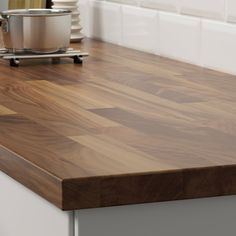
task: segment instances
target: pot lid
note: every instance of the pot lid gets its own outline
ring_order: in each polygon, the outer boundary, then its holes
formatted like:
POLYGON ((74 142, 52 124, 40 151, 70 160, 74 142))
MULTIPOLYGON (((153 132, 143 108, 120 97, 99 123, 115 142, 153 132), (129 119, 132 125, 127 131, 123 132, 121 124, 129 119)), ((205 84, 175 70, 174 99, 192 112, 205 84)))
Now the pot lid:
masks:
POLYGON ((14 10, 9 10, 0 12, 0 15, 1 13, 2 17, 6 17, 14 15, 23 16, 31 16, 29 17, 36 16, 55 16, 71 14, 72 12, 70 10, 60 9, 16 9, 14 10))

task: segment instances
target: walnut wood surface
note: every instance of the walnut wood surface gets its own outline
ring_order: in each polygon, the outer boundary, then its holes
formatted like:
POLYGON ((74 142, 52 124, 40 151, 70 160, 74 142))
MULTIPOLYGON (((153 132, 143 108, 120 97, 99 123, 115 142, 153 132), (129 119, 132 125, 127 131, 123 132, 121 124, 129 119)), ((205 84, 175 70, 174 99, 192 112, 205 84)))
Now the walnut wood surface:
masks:
POLYGON ((86 40, 81 47, 90 53, 83 66, 72 64, 70 60, 65 59, 62 64, 53 65, 47 61, 26 61, 18 68, 10 68, 5 61, 0 61, 0 169, 15 179, 62 209, 67 210, 118 205, 236 194, 236 77, 159 57, 96 41, 86 40))

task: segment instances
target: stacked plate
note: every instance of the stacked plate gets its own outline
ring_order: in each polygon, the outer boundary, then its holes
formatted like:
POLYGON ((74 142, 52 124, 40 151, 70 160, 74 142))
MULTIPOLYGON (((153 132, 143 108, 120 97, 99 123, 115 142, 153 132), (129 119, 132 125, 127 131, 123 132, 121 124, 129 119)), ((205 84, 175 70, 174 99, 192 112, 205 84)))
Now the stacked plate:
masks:
POLYGON ((71 41, 73 42, 77 42, 81 41, 84 37, 82 33, 81 32, 82 28, 80 24, 80 21, 79 14, 80 16, 78 2, 80 0, 52 0, 53 4, 52 8, 57 9, 64 9, 71 10, 72 12, 72 20, 71 37, 71 41))

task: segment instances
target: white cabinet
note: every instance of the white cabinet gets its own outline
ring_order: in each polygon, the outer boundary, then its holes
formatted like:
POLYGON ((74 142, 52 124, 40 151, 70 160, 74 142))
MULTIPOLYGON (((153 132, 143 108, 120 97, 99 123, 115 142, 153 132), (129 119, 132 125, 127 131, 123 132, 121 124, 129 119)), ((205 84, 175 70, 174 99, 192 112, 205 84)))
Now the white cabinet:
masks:
POLYGON ((58 209, 54 206, 49 203, 45 200, 26 188, 25 187, 6 175, 0 171, 0 235, 3 236, 73 236, 73 212, 64 212, 58 209))
POLYGON ((232 236, 236 235, 236 228, 235 224, 236 214, 236 196, 229 197, 224 197, 200 199, 177 201, 129 206, 115 207, 97 209, 83 210, 77 212, 77 234, 74 236, 224 236, 232 236))

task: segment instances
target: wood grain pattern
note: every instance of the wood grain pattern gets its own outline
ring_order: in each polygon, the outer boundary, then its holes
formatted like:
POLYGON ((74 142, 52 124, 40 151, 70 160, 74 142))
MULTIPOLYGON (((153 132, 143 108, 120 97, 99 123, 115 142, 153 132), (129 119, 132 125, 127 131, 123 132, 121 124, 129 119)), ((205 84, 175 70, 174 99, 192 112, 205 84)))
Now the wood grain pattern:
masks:
POLYGON ((67 210, 162 201, 236 194, 236 77, 186 64, 97 41, 85 40, 81 47, 90 53, 83 66, 75 65, 65 58, 60 65, 51 65, 48 60, 38 61, 24 61, 19 68, 9 68, 6 62, 0 60, 0 169, 62 209, 67 210))
POLYGON ((0 115, 6 115, 15 114, 15 112, 1 105, 0 106, 0 115))

